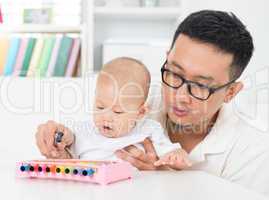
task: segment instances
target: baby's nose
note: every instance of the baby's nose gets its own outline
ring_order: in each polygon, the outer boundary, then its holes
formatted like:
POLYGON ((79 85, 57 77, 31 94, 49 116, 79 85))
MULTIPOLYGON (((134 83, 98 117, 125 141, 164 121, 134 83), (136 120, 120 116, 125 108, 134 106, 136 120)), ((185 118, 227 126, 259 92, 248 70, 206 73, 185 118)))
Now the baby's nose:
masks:
POLYGON ((103 119, 103 121, 109 123, 113 122, 113 118, 111 114, 106 114, 103 119))

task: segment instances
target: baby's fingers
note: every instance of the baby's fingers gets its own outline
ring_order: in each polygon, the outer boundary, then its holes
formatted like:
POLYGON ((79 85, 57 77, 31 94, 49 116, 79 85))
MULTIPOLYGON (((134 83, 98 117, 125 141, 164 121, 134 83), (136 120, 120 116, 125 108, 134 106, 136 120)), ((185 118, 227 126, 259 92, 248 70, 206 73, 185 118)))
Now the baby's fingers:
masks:
POLYGON ((186 167, 191 167, 193 163, 191 161, 188 157, 183 157, 183 162, 188 166, 186 167))
POLYGON ((171 162, 171 156, 168 154, 162 157, 158 160, 155 162, 154 163, 155 166, 157 167, 161 166, 166 165, 171 162))
POLYGON ((181 170, 186 169, 192 166, 192 162, 188 159, 188 157, 181 156, 177 155, 176 157, 175 155, 175 160, 171 161, 173 162, 168 163, 168 166, 173 169, 177 170, 181 170))

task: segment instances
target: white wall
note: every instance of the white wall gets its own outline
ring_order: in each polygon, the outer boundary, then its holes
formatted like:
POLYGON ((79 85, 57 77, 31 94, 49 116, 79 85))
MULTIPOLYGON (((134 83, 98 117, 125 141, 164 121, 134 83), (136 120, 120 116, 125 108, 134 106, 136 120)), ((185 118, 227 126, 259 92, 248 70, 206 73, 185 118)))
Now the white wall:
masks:
POLYGON ((247 27, 251 33, 254 39, 255 46, 255 50, 254 55, 248 68, 247 73, 255 71, 269 65, 268 55, 269 35, 269 25, 268 21, 269 17, 269 1, 267 0, 248 1, 244 0, 187 0, 186 3, 187 13, 197 11, 203 9, 214 9, 226 11, 230 11, 237 15, 243 22, 247 27))

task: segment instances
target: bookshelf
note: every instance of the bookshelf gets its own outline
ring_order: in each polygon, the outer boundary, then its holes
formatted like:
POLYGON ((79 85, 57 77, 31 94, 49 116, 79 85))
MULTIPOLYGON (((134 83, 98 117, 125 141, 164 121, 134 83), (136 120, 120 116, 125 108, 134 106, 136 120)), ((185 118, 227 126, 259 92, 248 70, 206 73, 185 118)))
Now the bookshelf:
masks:
POLYGON ((80 26, 70 26, 52 25, 32 25, 24 24, 26 25, 22 25, 12 26, 2 25, 0 28, 1 33, 81 33, 83 30, 83 26, 79 25, 80 26))
MULTIPOLYGON (((100 6, 100 2, 104 2, 104 0, 81 0, 81 25, 64 25, 50 24, 40 25, 36 24, 4 25, 0 25, 0 34, 33 33, 37 34, 42 33, 55 34, 59 33, 68 34, 79 34, 81 39, 81 61, 80 72, 82 76, 99 71, 103 63, 103 53, 102 51, 104 43, 111 38, 124 38, 128 37, 135 41, 140 39, 145 40, 148 38, 167 38, 171 39, 175 29, 183 13, 184 8, 183 0, 175 0, 180 2, 179 6, 157 7, 134 7, 130 6, 126 7, 118 6, 100 6)), ((129 0, 130 2, 134 2, 133 0, 129 0)))
POLYGON ((96 7, 94 10, 95 17, 98 18, 108 19, 109 18, 119 19, 126 18, 124 19, 154 20, 173 20, 179 17, 179 9, 177 8, 162 8, 158 7, 154 8, 127 8, 121 9, 123 8, 115 8, 111 9, 111 8, 96 7))
MULTIPOLYGON (((0 0, 4 21, 4 23, 0 25, 0 34, 9 37, 9 51, 12 45, 11 44, 12 37, 30 38, 42 36, 46 42, 47 37, 56 37, 61 34, 75 38, 80 37, 80 61, 76 59, 75 63, 79 62, 78 71, 82 76, 91 70, 91 68, 87 66, 92 66, 89 60, 93 57, 89 53, 91 52, 88 47, 91 42, 88 32, 90 32, 90 18, 88 12, 92 7, 91 1, 83 0, 71 0, 67 2, 67 4, 57 0, 53 1, 47 0, 38 1, 27 0, 24 2, 17 0, 17 3, 3 0, 0 0), (48 8, 57 9, 58 13, 54 12, 51 19, 51 23, 39 24, 37 23, 23 24, 23 9, 31 9, 35 10, 40 9, 46 9, 48 8), (62 14, 58 8, 68 6, 62 14), (64 18, 62 23, 53 19, 64 18), (75 6, 75 10, 71 9, 75 6), (80 11, 76 8, 80 7, 80 11), (67 23, 70 19, 71 23, 67 23), (33 6, 30 5, 32 1, 33 6)), ((19 53, 21 49, 23 39, 21 39, 17 53, 16 61, 13 65, 13 70, 17 66, 19 53)), ((65 65, 68 66, 71 59, 71 53, 73 53, 73 49, 70 49, 69 53, 65 55, 69 57, 65 65)), ((44 41, 38 64, 40 65, 45 47, 46 45, 44 41)), ((34 56, 34 49, 32 52, 31 61, 34 56)), ((57 60, 59 57, 60 47, 58 53, 57 60)), ((0 67, 5 69, 6 65, 0 67)), ((48 68, 50 65, 44 64, 48 68)), ((38 38, 35 43, 35 45, 37 44, 38 38)), ((48 59, 52 59, 51 55, 48 59)), ((15 74, 15 70, 11 75, 15 74)), ((21 55, 26 56, 26 53, 21 55)), ((24 57, 24 62, 27 57, 24 57)), ((28 71, 31 68, 30 65, 28 71)), ((18 76, 17 72, 15 76, 18 76)), ((46 73, 44 76, 48 76, 46 73)), ((72 47, 74 47, 74 42, 72 47)))

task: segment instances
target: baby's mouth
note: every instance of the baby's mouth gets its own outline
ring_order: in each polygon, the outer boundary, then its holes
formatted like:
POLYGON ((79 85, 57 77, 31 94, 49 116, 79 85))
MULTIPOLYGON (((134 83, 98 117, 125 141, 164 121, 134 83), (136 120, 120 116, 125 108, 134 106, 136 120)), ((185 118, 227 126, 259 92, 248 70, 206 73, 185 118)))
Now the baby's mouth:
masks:
POLYGON ((104 131, 105 130, 110 130, 108 131, 112 130, 112 128, 108 126, 103 126, 104 131))
POLYGON ((113 128, 109 126, 104 126, 106 125, 102 126, 101 125, 101 130, 100 130, 102 134, 106 137, 110 138, 114 137, 113 134, 113 128))

